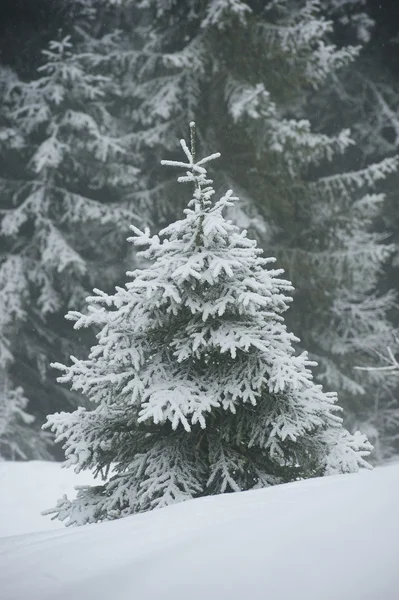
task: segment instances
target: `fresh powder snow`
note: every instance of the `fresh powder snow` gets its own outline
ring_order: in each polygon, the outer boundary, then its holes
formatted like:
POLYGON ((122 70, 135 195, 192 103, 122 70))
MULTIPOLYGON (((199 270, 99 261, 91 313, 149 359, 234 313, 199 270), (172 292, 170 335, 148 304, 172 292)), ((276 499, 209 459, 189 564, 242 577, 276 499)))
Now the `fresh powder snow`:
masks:
MULTIPOLYGON (((399 526, 397 503, 399 488, 399 463, 367 472, 302 481, 259 490, 203 498, 111 522, 10 537, 0 538, 0 596, 2 600, 170 600, 390 600, 397 600, 399 584, 397 561, 399 526)), ((32 507, 43 501, 43 508, 52 503, 62 487, 70 486, 73 473, 58 466, 34 462, 22 465, 1 463, 2 492, 0 521, 3 533, 12 530, 12 521, 22 520, 28 532, 37 527, 40 518, 32 513, 32 507), (20 481, 25 481, 25 491, 20 481)), ((42 517, 42 530, 48 527, 48 518, 42 517)))
MULTIPOLYGON (((50 529, 63 528, 63 523, 42 517, 40 512, 52 505, 56 499, 64 494, 73 495, 75 486, 91 484, 95 481, 93 475, 89 472, 75 474, 73 470, 61 468, 60 463, 40 461, 16 462, 0 461, 0 537, 16 535, 50 529)), ((0 587, 0 599, 5 600, 2 596, 0 587)))

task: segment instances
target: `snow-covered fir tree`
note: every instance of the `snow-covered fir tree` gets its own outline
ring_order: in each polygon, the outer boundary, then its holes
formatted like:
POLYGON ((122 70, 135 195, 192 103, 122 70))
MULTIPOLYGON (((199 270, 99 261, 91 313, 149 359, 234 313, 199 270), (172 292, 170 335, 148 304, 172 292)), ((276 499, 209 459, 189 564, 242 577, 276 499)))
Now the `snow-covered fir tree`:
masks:
POLYGON ((276 259, 264 257, 256 242, 224 216, 237 199, 230 190, 217 200, 205 167, 218 153, 198 161, 195 156, 194 127, 191 123, 191 149, 182 139, 185 161, 163 161, 167 164, 185 169, 178 182, 193 184, 194 191, 183 218, 152 237, 134 227, 133 243, 140 248, 148 267, 128 273, 130 280, 111 295, 97 289, 88 301, 88 313, 70 312, 68 316, 77 330, 93 326, 100 332, 87 360, 72 357, 72 365, 54 364, 64 374, 58 379, 87 396, 95 406, 91 412, 81 407, 73 413, 50 414, 46 427, 52 429, 64 447, 67 466, 91 470, 106 477, 112 467, 112 475, 103 485, 80 488, 76 499, 61 498, 55 508, 48 511, 71 526, 112 519, 205 495, 252 489, 309 477, 358 471, 371 448, 365 436, 346 432, 337 413, 336 396, 313 382, 307 353, 295 354, 293 345, 298 339, 288 332, 282 316, 288 306, 292 284, 281 278, 282 270, 269 267, 276 259))
POLYGON ((155 221, 163 224, 185 200, 168 175, 164 175, 157 166, 164 153, 173 149, 176 130, 181 135, 188 115, 197 121, 199 145, 204 154, 217 144, 223 156, 215 187, 230 185, 240 193, 242 204, 231 209, 234 221, 253 230, 265 250, 276 255, 296 287, 294 308, 288 316, 290 326, 298 332, 304 346, 319 363, 314 376, 341 395, 350 428, 360 419, 383 433, 384 426, 375 415, 376 394, 381 395, 380 404, 388 401, 390 384, 379 374, 369 377, 354 370, 355 365, 370 364, 370 352, 381 352, 392 339, 392 326, 387 317, 395 302, 393 293, 377 293, 378 278, 393 249, 374 228, 385 201, 378 184, 397 170, 397 160, 391 157, 378 164, 367 162, 348 171, 347 165, 354 151, 354 141, 347 127, 338 132, 332 121, 320 129, 310 98, 359 56, 358 42, 366 39, 371 26, 361 2, 331 0, 328 5, 317 1, 276 0, 265 2, 234 0, 190 0, 184 3, 155 0, 139 3, 128 1, 107 3, 117 8, 122 34, 116 46, 104 40, 107 55, 119 66, 118 73, 124 100, 119 114, 125 122, 132 148, 141 159, 143 189, 136 191, 136 201, 153 207, 155 221), (355 46, 339 48, 331 42, 334 26, 321 12, 341 16, 353 5, 350 27, 356 29, 355 46))
POLYGON ((4 161, 1 182, 0 233, 4 250, 0 265, 0 306, 9 304, 10 311, 0 319, 0 339, 5 339, 20 384, 31 401, 31 408, 41 422, 52 407, 76 405, 76 398, 59 391, 46 371, 50 355, 65 358, 73 349, 61 317, 70 306, 82 306, 88 289, 97 283, 112 288, 124 271, 125 241, 128 225, 134 217, 127 195, 135 186, 137 171, 108 105, 118 94, 117 84, 96 71, 96 57, 73 46, 70 37, 54 41, 43 54, 44 61, 35 80, 24 82, 10 76, 2 78, 4 125, 0 132, 0 142, 4 161), (10 305, 8 299, 11 292, 13 297, 10 305))

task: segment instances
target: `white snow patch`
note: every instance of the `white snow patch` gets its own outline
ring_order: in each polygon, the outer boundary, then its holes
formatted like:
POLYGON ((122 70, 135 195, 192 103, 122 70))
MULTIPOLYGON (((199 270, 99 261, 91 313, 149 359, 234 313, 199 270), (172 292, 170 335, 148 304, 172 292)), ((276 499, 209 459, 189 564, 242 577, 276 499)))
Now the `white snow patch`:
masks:
MULTIPOLYGON (((399 519, 397 504, 399 488, 399 464, 359 474, 327 477, 260 490, 200 499, 108 523, 0 539, 0 597, 4 600, 181 600, 396 600, 399 596, 399 572, 397 566, 399 519)), ((28 478, 29 466, 16 465, 14 476, 9 478, 9 486, 2 485, 2 495, 16 494, 9 490, 16 484, 22 494, 23 481, 17 483, 18 478, 36 481, 35 470, 41 463, 31 463, 32 473, 28 478)), ((14 519, 17 513, 3 498, 0 520, 14 519)), ((25 503, 37 505, 38 501, 29 482, 25 503)), ((47 466, 38 468, 40 475, 53 470, 47 466)), ((50 504, 47 496, 41 509, 50 504)), ((43 482, 43 497, 48 484, 43 482)))
MULTIPOLYGON (((0 461, 0 537, 60 528, 65 526, 59 521, 53 521, 48 517, 41 516, 41 511, 55 506, 57 499, 66 494, 70 497, 74 497, 76 493, 73 488, 78 485, 92 484, 94 479, 91 473, 86 472, 76 475, 72 469, 63 469, 60 463, 40 461, 22 462, 12 462, 0 461)), ((0 599, 3 600, 0 590, 0 599)))

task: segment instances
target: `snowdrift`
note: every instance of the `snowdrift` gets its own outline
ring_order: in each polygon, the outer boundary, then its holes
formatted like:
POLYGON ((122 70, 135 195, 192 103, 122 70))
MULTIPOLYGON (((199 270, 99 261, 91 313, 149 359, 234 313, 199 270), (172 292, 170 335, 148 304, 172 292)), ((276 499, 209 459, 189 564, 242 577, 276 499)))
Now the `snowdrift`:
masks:
MULTIPOLYGON (((20 534, 43 530, 65 528, 61 522, 42 517, 40 513, 46 508, 55 507, 56 500, 66 493, 70 497, 75 496, 74 487, 78 485, 92 484, 95 478, 89 473, 75 474, 73 470, 61 468, 60 463, 41 461, 19 462, 0 462, 0 537, 20 534)), ((0 600, 4 600, 2 596, 0 587, 0 600)))
MULTIPOLYGON (((399 543, 399 516, 397 504, 399 493, 399 464, 364 473, 311 480, 262 490, 201 499, 113 522, 4 538, 0 539, 0 596, 2 600, 270 600, 396 600, 399 596, 399 571, 397 567, 399 543)), ((0 520, 7 519, 7 514, 0 514, 0 520)), ((2 485, 2 493, 9 493, 2 485)))

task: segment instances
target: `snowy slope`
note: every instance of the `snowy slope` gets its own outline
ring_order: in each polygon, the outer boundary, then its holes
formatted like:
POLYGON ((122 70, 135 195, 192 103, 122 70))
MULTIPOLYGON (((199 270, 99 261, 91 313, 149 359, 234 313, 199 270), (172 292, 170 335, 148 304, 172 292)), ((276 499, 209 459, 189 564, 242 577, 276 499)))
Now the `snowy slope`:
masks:
MULTIPOLYGON (((75 485, 93 484, 93 476, 89 473, 75 474, 72 469, 62 469, 59 463, 42 461, 20 462, 0 462, 0 537, 63 527, 62 523, 41 516, 41 511, 54 506, 58 498, 65 494, 73 497, 75 485)), ((3 599, 0 592, 0 600, 3 599)))
MULTIPOLYGON (((325 478, 280 486, 269 489, 195 500, 160 510, 108 523, 0 539, 0 596, 2 600, 281 600, 399 600, 398 552, 399 548, 399 464, 360 474, 325 478)), ((8 517, 2 513, 0 520, 8 517)))

